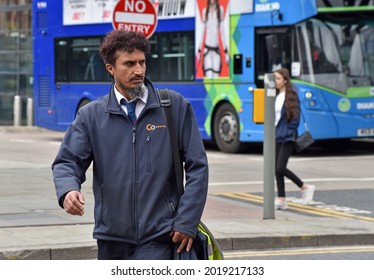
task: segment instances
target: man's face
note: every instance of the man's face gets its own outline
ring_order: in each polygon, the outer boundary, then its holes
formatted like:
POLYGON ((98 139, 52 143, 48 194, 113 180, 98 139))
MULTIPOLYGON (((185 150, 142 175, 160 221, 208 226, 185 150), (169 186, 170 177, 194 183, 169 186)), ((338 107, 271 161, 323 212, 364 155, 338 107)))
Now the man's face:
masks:
POLYGON ((146 69, 145 56, 144 51, 136 50, 131 53, 121 51, 117 51, 117 58, 114 65, 106 64, 106 68, 110 73, 113 76, 117 90, 118 90, 128 99, 133 99, 142 95, 143 91, 143 85, 145 74, 146 69))

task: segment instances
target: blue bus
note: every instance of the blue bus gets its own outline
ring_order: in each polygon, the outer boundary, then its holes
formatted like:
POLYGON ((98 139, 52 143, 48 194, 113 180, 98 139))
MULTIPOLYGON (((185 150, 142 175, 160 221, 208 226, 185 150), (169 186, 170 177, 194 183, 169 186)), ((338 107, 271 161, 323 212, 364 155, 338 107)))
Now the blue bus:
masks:
MULTIPOLYGON (((156 30, 149 39, 152 47, 152 52, 147 58, 147 76, 154 82, 156 87, 173 89, 181 93, 189 99, 197 115, 198 125, 203 139, 215 142, 221 151, 231 153, 242 151, 247 143, 262 142, 264 135, 264 125, 253 121, 253 93, 250 89, 264 87, 264 75, 281 66, 290 69, 292 80, 298 92, 304 117, 310 131, 316 140, 337 139, 348 139, 374 136, 374 0, 296 0, 152 0, 158 19, 156 30)), ((111 81, 98 52, 99 46, 103 36, 113 29, 113 11, 118 0, 33 0, 34 103, 35 125, 48 129, 64 131, 73 120, 79 108, 109 91, 111 81)), ((303 119, 298 132, 304 132, 303 119)), ((130 2, 147 0, 125 0, 130 2)))

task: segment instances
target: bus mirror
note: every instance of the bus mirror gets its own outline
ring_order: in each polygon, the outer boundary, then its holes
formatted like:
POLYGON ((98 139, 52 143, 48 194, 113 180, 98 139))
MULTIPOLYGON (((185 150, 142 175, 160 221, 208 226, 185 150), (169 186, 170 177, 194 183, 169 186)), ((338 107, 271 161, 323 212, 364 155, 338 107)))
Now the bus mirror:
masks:
POLYGON ((265 39, 266 41, 266 46, 269 59, 270 63, 273 64, 277 64, 279 63, 278 59, 279 60, 280 55, 277 37, 276 35, 267 35, 265 39))
POLYGON ((257 124, 262 124, 264 123, 265 107, 265 89, 261 88, 257 88, 253 90, 253 122, 255 122, 257 124))
POLYGON ((294 77, 299 77, 301 74, 301 66, 300 62, 292 62, 291 67, 291 76, 294 77))
POLYGON ((241 54, 235 54, 234 57, 234 68, 233 70, 234 74, 242 74, 243 72, 243 55, 241 54))

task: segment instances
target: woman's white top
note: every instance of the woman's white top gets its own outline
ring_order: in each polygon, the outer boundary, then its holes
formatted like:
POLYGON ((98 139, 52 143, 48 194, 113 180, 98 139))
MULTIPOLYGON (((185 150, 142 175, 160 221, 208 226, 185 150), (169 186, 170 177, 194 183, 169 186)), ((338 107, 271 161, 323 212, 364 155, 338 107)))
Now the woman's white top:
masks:
POLYGON ((276 127, 280 119, 281 115, 282 108, 285 100, 285 92, 281 92, 276 96, 275 103, 275 125, 276 127))

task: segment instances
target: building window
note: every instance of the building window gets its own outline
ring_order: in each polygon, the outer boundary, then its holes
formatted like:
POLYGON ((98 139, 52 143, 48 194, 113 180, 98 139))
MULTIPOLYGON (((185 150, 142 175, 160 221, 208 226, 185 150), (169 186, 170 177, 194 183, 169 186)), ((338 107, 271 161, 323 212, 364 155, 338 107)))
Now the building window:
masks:
MULTIPOLYGON (((33 96, 32 59, 32 45, 31 22, 31 4, 32 0, 0 0, 0 91, 0 125, 13 125, 13 101, 15 95, 20 95, 22 99, 22 106, 26 102, 27 98, 33 96)), ((22 116, 23 122, 26 122, 26 113, 23 109, 22 116)))

